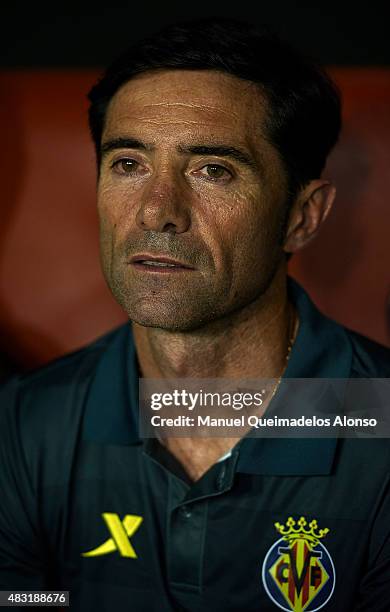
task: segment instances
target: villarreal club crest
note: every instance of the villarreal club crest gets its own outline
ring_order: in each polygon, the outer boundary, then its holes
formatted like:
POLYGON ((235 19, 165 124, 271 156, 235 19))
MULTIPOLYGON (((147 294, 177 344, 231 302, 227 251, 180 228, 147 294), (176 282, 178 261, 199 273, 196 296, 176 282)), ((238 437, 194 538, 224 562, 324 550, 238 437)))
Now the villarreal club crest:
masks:
POLYGON ((317 520, 312 520, 309 525, 303 516, 297 522, 290 516, 285 526, 275 522, 275 528, 282 537, 275 542, 268 552, 264 560, 262 571, 262 578, 265 589, 269 597, 279 608, 288 612, 314 612, 324 607, 333 594, 335 583, 335 569, 329 553, 321 541, 329 533, 329 529, 318 529, 317 520))

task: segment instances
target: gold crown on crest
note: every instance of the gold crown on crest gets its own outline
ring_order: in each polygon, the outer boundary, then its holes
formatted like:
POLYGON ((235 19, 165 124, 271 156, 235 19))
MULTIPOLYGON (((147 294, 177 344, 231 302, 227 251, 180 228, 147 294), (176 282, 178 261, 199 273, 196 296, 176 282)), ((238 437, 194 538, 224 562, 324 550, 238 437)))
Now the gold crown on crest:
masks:
POLYGON ((316 520, 312 520, 309 525, 305 518, 306 517, 301 517, 297 522, 290 516, 286 522, 286 526, 281 525, 279 522, 275 523, 275 527, 284 538, 286 540, 291 544, 298 539, 307 539, 311 546, 315 547, 323 537, 325 537, 329 531, 329 528, 318 529, 318 525, 316 520), (309 529, 305 529, 308 524, 309 529), (298 524, 298 528, 294 527, 298 524))

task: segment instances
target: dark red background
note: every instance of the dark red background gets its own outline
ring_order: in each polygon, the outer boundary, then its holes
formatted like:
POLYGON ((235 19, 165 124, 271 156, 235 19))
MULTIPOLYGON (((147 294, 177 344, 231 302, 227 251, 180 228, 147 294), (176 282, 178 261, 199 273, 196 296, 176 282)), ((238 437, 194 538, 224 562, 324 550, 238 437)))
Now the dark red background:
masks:
MULTIPOLYGON (((93 148, 88 135, 86 93, 98 75, 97 70, 25 70, 0 73, 0 96, 2 101, 0 163, 1 192, 0 243, 0 291, 1 349, 24 366, 34 366, 88 342, 125 319, 125 315, 115 303, 104 283, 99 265, 97 222, 95 206, 95 165, 93 148)), ((350 68, 330 68, 344 95, 344 128, 340 142, 331 157, 325 175, 332 178, 339 189, 335 206, 318 239, 291 260, 291 272, 307 289, 324 312, 344 324, 380 342, 390 345, 389 318, 386 309, 390 299, 390 151, 390 70, 386 68, 350 68)))

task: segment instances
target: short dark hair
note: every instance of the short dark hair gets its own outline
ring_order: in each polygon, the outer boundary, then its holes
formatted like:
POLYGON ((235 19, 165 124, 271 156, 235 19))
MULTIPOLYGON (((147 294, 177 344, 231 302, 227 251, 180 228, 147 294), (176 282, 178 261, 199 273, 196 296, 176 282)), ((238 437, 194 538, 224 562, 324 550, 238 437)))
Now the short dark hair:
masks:
POLYGON ((151 71, 173 69, 204 70, 216 70, 256 83, 264 94, 268 102, 268 112, 265 126, 266 136, 278 151, 287 174, 289 197, 294 198, 299 189, 312 179, 319 177, 325 165, 328 154, 337 141, 341 125, 341 104, 338 89, 321 67, 279 38, 266 27, 257 28, 249 24, 235 20, 214 18, 206 20, 169 25, 152 36, 134 44, 109 67, 101 79, 90 91, 89 125, 96 149, 98 162, 100 166, 100 147, 106 112, 110 100, 120 87, 136 75, 151 71))

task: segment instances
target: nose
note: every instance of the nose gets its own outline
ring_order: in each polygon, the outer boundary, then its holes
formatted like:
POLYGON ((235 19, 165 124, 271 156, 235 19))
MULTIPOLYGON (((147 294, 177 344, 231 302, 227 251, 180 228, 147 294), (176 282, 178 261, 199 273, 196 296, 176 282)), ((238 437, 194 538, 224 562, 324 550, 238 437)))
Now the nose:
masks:
POLYGON ((145 230, 151 230, 157 232, 182 233, 188 230, 191 222, 188 201, 189 195, 186 191, 185 186, 181 184, 180 177, 167 176, 161 177, 154 178, 144 189, 136 217, 136 222, 139 228, 145 230))

